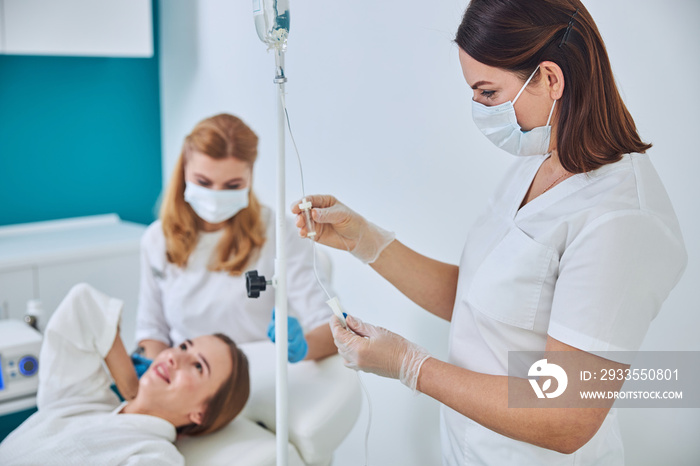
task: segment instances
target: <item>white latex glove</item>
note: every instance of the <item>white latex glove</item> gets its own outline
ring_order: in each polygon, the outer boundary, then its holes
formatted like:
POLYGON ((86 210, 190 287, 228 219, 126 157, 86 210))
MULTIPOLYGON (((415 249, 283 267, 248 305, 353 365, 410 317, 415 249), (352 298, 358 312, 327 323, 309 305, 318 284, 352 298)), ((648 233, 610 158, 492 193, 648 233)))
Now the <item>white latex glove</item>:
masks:
MULTIPOLYGON (((385 230, 370 222, 352 210, 330 195, 312 195, 305 198, 312 203, 311 217, 315 223, 314 228, 316 232, 315 240, 320 243, 337 249, 346 250, 365 263, 373 263, 381 253, 395 238, 395 234, 385 230)), ((306 221, 299 208, 300 201, 296 201, 292 206, 291 212, 297 215, 296 224, 302 237, 307 235, 306 221)))
POLYGON ((372 373, 385 377, 398 378, 402 383, 415 392, 419 373, 423 363, 431 356, 425 349, 384 328, 364 323, 360 320, 348 315, 346 319, 349 330, 343 328, 338 319, 332 318, 330 324, 336 346, 347 367, 372 373))

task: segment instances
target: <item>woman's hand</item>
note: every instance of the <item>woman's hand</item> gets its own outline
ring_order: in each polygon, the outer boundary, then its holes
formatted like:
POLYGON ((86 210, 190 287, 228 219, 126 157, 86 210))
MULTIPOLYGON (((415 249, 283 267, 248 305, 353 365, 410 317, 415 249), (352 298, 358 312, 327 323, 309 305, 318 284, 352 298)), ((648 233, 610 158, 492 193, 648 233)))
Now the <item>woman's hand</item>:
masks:
POLYGON ((148 369, 152 363, 152 359, 147 358, 137 352, 133 352, 130 356, 138 377, 140 379, 142 376, 148 369))
MULTIPOLYGON (((395 238, 395 233, 384 230, 373 224, 346 206, 330 195, 314 195, 305 197, 312 205, 311 216, 315 224, 314 228, 316 232, 315 240, 320 243, 337 249, 346 250, 365 263, 372 263, 378 258, 380 254, 395 238)), ((306 237, 308 232, 306 221, 299 208, 300 200, 292 204, 292 213, 297 215, 296 226, 300 229, 299 233, 302 237, 306 237)))
POLYGON ((344 329, 338 320, 333 318, 330 323, 335 342, 339 353, 346 361, 345 365, 353 369, 373 373, 384 377, 397 378, 411 390, 416 391, 417 381, 421 366, 430 355, 426 350, 402 337, 383 328, 364 323, 356 318, 349 315, 346 319, 348 330, 344 329))
MULTIPOLYGON (((308 352, 308 344, 305 338, 302 327, 299 322, 295 317, 289 316, 287 318, 288 340, 288 361, 291 363, 295 363, 303 360, 306 356, 308 352)), ((268 338, 274 343, 276 336, 275 334, 276 330, 275 310, 273 308, 271 322, 269 323, 267 331, 268 338)))

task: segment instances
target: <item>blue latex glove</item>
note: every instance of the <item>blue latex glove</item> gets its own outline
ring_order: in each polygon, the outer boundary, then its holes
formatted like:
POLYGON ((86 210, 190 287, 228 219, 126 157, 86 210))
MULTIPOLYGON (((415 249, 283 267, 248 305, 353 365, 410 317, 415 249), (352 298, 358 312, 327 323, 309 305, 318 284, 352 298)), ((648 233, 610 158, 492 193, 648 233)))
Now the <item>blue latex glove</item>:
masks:
MULTIPOLYGON (((304 359, 308 351, 308 345, 305 339, 302 328, 298 320, 294 317, 288 316, 288 361, 292 363, 298 362, 304 359)), ((273 309, 271 322, 268 326, 267 334, 269 339, 274 343, 275 341, 275 310, 273 309)))
POLYGON ((132 363, 133 363, 139 380, 143 374, 147 371, 152 362, 152 360, 145 357, 140 354, 132 353, 131 356, 132 363))

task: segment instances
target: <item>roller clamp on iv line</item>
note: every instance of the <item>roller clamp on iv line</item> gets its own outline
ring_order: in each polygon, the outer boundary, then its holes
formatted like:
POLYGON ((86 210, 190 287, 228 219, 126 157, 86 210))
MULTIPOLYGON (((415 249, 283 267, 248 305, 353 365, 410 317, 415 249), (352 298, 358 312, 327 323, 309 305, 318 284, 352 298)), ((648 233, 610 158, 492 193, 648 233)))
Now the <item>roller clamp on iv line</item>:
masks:
POLYGON ((310 239, 314 240, 316 235, 314 223, 311 217, 311 211, 312 203, 304 197, 301 202, 298 206, 303 213, 305 218, 307 231, 307 235, 306 236, 310 239))
MULTIPOLYGON (((276 279, 266 280, 266 277, 258 274, 257 270, 252 270, 245 273, 247 294, 249 298, 258 298, 261 291, 265 291, 268 285, 276 286, 276 279)), ((343 327, 347 329, 347 325, 345 315, 342 309, 339 301, 337 297, 334 297, 326 301, 326 302, 340 322, 343 327)))

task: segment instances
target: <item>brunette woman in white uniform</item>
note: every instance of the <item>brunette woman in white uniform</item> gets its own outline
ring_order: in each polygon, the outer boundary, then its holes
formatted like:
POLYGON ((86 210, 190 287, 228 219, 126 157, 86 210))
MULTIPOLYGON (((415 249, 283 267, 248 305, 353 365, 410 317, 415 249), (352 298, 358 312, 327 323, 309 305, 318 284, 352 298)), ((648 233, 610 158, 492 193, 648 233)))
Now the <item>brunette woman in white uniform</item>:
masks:
MULTIPOLYGON (((385 329, 348 317, 349 331, 335 321, 331 324, 338 349, 350 367, 393 378, 440 401, 443 463, 449 465, 624 465, 624 455, 615 412, 608 406, 547 409, 509 408, 509 394, 533 394, 528 379, 510 374, 507 360, 512 351, 532 351, 551 355, 569 355, 586 364, 605 364, 614 368, 628 368, 629 357, 597 358, 604 351, 638 351, 651 322, 684 270, 687 258, 679 225, 668 196, 646 152, 652 146, 642 141, 617 89, 602 39, 589 13, 579 0, 472 0, 455 37, 466 84, 473 89, 473 117, 476 124, 495 145, 518 156, 468 235, 459 266, 434 261, 413 251, 330 196, 312 196, 316 238, 322 244, 351 251, 424 309, 451 322, 448 362, 431 357, 424 349, 385 329)), ((301 235, 307 233, 303 216, 296 216, 301 235)), ((615 382, 606 388, 617 391, 623 382, 615 382)), ((569 378, 570 387, 580 383, 569 378)))
MULTIPOLYGON (((161 208, 160 218, 147 229, 141 243, 141 281, 137 319, 136 340, 147 358, 152 358, 164 349, 185 339, 221 331, 238 343, 263 340, 274 333, 272 314, 274 303, 274 289, 264 292, 256 299, 247 298, 245 272, 256 268, 261 276, 274 276, 275 244, 275 216, 271 210, 259 202, 252 189, 253 166, 257 157, 257 136, 242 120, 230 114, 219 114, 199 122, 185 139, 161 208)), ((311 243, 298 236, 290 221, 287 231, 287 262, 289 313, 289 360, 318 359, 336 352, 328 322, 331 312, 325 302, 326 298, 314 275, 311 243)))

